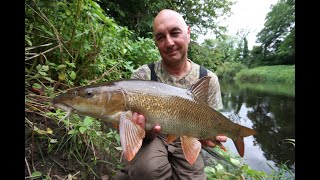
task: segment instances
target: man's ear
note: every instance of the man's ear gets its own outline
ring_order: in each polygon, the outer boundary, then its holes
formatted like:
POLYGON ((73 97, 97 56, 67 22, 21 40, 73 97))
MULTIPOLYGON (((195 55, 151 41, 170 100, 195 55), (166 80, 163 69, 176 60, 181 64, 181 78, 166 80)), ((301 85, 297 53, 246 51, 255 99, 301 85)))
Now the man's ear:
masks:
POLYGON ((188 43, 190 43, 190 35, 191 31, 190 30, 190 26, 187 26, 187 33, 188 43))

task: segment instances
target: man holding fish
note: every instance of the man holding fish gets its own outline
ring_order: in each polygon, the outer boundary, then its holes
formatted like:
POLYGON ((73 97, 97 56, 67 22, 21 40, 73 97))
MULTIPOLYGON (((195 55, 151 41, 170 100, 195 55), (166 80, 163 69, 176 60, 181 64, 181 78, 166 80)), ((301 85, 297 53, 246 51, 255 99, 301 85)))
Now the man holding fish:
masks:
POLYGON ((127 161, 126 166, 115 175, 113 179, 192 179, 206 179, 204 168, 204 162, 200 154, 202 145, 213 147, 217 145, 224 148, 220 142, 225 142, 228 136, 233 141, 240 156, 244 156, 244 137, 256 134, 255 130, 233 122, 218 111, 222 106, 220 87, 217 76, 212 72, 196 64, 187 58, 187 52, 190 41, 190 30, 181 15, 174 11, 165 9, 161 11, 154 20, 153 27, 155 42, 162 58, 160 61, 141 66, 133 74, 131 79, 123 79, 97 84, 75 87, 53 98, 52 102, 55 107, 68 111, 66 117, 73 113, 94 117, 99 120, 109 122, 119 127, 120 139, 123 155, 127 161))
MULTIPOLYGON (((191 61, 187 56, 188 46, 190 42, 190 28, 186 23, 180 14, 172 10, 164 9, 155 17, 153 24, 154 38, 162 59, 150 65, 144 65, 137 69, 132 75, 132 79, 154 80, 182 88, 189 88, 199 80, 201 75, 201 66, 191 61)), ((204 167, 204 162, 201 155, 197 156, 192 165, 186 161, 181 145, 180 139, 176 137, 171 137, 161 133, 161 125, 155 125, 151 131, 147 132, 143 141, 141 148, 133 159, 127 163, 125 167, 114 176, 113 179, 182 179, 202 180, 206 178, 204 167)), ((211 77, 209 84, 209 88, 208 103, 211 108, 218 110, 222 108, 222 104, 220 88, 217 76, 212 72, 204 68, 205 74, 211 77)), ((226 142, 227 136, 221 135, 209 140, 210 139, 200 141, 202 145, 212 147, 218 145, 223 148, 220 142, 226 142)), ((132 121, 139 125, 144 129, 147 119, 141 114, 134 112, 132 116, 132 121)))

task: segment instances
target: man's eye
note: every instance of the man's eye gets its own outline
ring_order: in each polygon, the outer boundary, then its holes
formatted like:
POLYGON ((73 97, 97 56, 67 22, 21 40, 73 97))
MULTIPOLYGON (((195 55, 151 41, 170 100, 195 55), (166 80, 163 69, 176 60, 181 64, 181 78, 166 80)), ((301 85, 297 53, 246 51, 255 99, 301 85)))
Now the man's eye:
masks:
POLYGON ((177 37, 179 34, 179 32, 173 32, 172 35, 173 37, 177 37))
POLYGON ((156 38, 158 42, 159 41, 163 39, 163 36, 158 37, 156 38))

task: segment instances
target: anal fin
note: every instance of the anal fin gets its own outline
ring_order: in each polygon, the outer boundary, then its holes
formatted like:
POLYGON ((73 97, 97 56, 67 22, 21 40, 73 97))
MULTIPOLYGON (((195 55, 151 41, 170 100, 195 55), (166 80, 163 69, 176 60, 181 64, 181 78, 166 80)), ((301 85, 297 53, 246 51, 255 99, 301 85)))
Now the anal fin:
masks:
POLYGON ((145 130, 138 125, 134 123, 131 121, 132 117, 132 111, 126 111, 128 112, 123 112, 120 117, 119 130, 121 146, 122 146, 123 153, 125 157, 128 161, 132 160, 141 147, 143 138, 145 137, 145 130))
POLYGON ((222 150, 226 152, 227 151, 223 144, 219 141, 218 141, 215 139, 210 139, 210 140, 222 149, 222 150))
POLYGON ((113 128, 120 130, 119 129, 119 123, 114 123, 116 122, 112 123, 111 123, 113 128))
POLYGON ((167 137, 167 143, 170 144, 175 140, 178 138, 174 135, 170 134, 168 134, 167 137))
POLYGON ((181 144, 183 152, 187 161, 192 165, 196 160, 200 152, 201 148, 201 143, 196 138, 192 137, 182 136, 181 138, 180 136, 181 142, 181 144))

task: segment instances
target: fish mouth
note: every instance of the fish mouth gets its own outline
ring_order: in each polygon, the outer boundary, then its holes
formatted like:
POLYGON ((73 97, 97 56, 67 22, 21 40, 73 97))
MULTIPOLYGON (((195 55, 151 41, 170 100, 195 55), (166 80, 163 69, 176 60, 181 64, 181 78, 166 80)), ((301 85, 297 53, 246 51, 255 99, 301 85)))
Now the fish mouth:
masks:
POLYGON ((66 104, 62 103, 53 103, 53 106, 57 108, 59 108, 67 112, 67 114, 71 114, 73 112, 77 113, 77 110, 70 106, 66 104))
POLYGON ((59 108, 67 112, 67 113, 62 119, 58 120, 61 121, 70 116, 72 112, 75 112, 76 110, 70 106, 67 105, 62 103, 54 103, 53 106, 57 108, 59 108))
POLYGON ((53 103, 53 106, 57 108, 59 108, 65 111, 74 111, 75 109, 70 106, 67 105, 63 103, 53 103))

